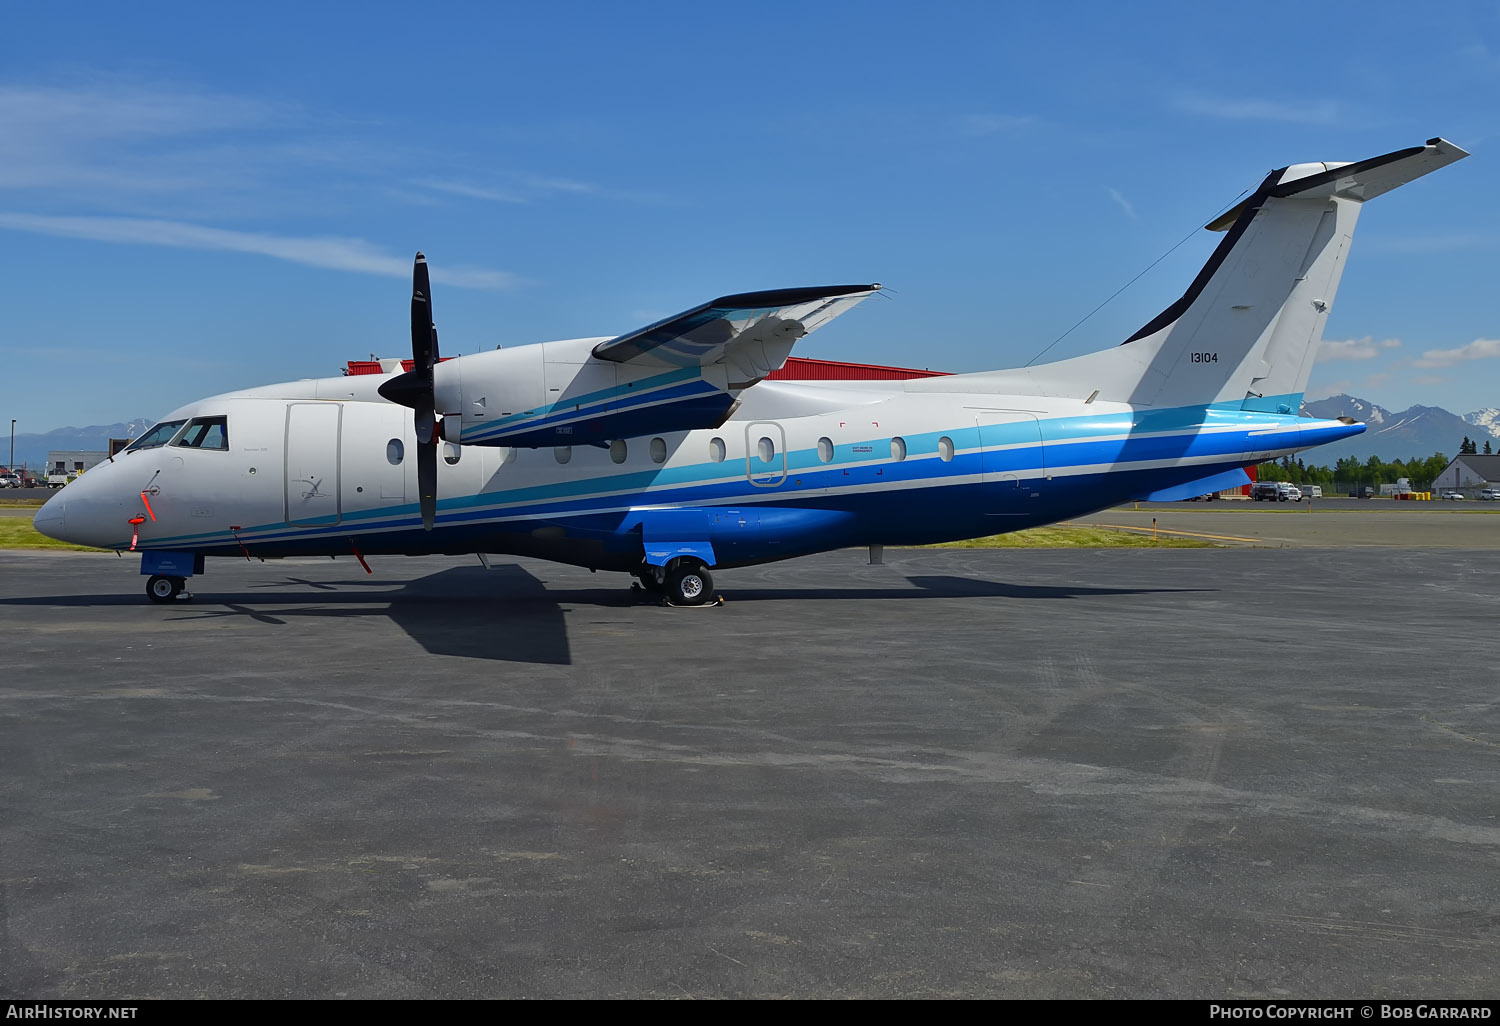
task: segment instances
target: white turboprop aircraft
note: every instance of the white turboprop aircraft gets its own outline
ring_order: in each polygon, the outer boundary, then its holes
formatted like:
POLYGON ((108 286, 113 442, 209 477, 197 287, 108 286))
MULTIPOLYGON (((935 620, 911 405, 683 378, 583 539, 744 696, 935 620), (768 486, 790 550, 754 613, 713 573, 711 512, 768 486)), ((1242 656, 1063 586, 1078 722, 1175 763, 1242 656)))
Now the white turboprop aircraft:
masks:
POLYGON ((1018 369, 894 381, 768 382, 800 338, 875 292, 877 285, 800 288, 728 296, 625 335, 541 343, 439 361, 425 259, 417 255, 412 306, 413 368, 410 372, 297 381, 229 393, 186 405, 48 501, 33 523, 51 538, 117 550, 141 550, 147 596, 162 603, 187 597, 184 579, 203 572, 204 557, 463 553, 523 555, 631 574, 675 604, 703 604, 715 595, 710 572, 842 547, 929 543, 997 534, 1071 518, 1132 499, 1168 500, 1244 484, 1245 467, 1362 432, 1362 423, 1299 418, 1300 403, 1363 202, 1468 155, 1450 142, 1438 140, 1355 163, 1304 163, 1272 171, 1249 197, 1206 227, 1228 232, 1183 296, 1118 347, 1050 364, 1018 369))

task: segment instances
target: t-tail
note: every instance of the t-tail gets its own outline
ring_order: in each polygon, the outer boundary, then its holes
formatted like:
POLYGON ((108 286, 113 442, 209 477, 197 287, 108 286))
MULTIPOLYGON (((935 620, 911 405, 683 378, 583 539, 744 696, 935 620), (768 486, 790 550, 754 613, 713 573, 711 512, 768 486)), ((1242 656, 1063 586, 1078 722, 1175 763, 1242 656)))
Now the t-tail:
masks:
POLYGON ((1183 296, 1114 349, 1035 367, 965 376, 983 391, 1110 400, 1157 408, 1212 405, 1218 408, 1297 415, 1348 254, 1353 230, 1364 202, 1469 155, 1463 149, 1439 137, 1419 146, 1352 163, 1303 163, 1271 171, 1249 197, 1206 226, 1227 233, 1183 296))

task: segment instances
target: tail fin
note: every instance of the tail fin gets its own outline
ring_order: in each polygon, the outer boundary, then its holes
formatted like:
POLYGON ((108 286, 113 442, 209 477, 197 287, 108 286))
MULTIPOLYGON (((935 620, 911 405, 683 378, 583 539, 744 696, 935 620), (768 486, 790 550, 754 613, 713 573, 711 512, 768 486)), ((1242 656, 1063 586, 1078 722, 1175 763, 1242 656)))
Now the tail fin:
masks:
POLYGON ((1238 401, 1246 410, 1297 413, 1341 275, 1357 217, 1364 202, 1469 154, 1441 138, 1428 143, 1355 163, 1302 163, 1271 172, 1250 197, 1206 227, 1228 232, 1183 296, 1117 348, 1033 368, 973 376, 980 388, 1031 394, 1090 397, 1162 407, 1238 401))

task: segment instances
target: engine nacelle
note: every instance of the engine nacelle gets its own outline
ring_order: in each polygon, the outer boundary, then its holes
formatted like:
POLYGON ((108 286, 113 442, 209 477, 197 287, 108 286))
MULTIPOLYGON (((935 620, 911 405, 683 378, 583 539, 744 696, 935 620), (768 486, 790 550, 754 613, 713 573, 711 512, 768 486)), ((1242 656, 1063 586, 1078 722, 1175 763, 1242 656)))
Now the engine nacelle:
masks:
POLYGON ((591 338, 549 342, 481 353, 443 361, 434 368, 434 387, 437 412, 443 415, 443 437, 467 445, 533 447, 599 444, 622 438, 717 426, 726 418, 734 402, 725 365, 674 367, 648 366, 599 360, 591 352, 604 338, 591 338))

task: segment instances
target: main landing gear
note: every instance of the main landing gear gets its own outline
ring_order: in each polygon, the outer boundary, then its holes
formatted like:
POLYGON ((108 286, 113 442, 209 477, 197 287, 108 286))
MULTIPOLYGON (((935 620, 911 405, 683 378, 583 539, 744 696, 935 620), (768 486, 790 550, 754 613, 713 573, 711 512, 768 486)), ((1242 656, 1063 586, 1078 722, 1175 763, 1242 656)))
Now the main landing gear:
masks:
POLYGON ((663 597, 668 604, 679 606, 697 606, 717 601, 712 577, 707 567, 698 561, 680 560, 668 568, 644 567, 634 573, 639 589, 649 594, 663 597))
POLYGON ((178 576, 153 575, 147 581, 145 590, 147 595, 153 602, 165 604, 192 598, 191 593, 185 590, 185 578, 178 576))

